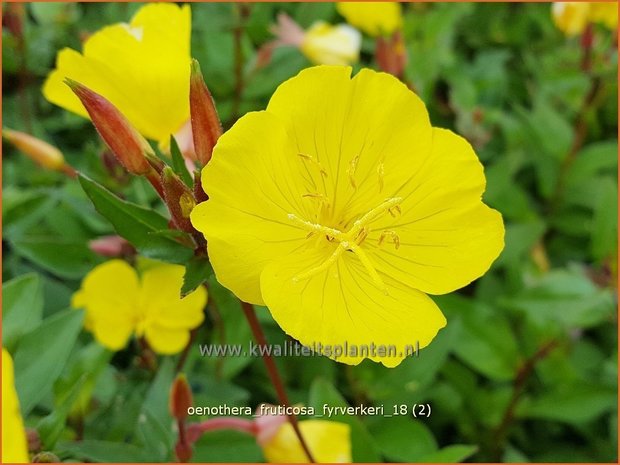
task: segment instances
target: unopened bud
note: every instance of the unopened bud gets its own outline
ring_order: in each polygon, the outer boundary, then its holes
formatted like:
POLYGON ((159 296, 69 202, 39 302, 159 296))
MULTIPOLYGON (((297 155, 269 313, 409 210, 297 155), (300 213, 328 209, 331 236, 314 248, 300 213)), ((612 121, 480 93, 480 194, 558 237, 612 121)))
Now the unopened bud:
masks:
POLYGON ((147 153, 152 154, 152 149, 144 137, 138 132, 118 109, 104 97, 73 80, 66 78, 65 82, 82 102, 100 136, 122 165, 130 172, 137 175, 148 174, 152 169, 145 157, 147 153))
POLYGON ((61 171, 65 166, 65 161, 62 152, 54 146, 44 141, 34 137, 26 133, 5 128, 2 131, 3 138, 9 142, 26 155, 41 166, 53 170, 61 171))
POLYGON ((106 257, 116 257, 128 254, 134 251, 133 246, 125 239, 117 235, 108 235, 110 236, 105 236, 89 241, 88 245, 89 249, 99 255, 106 257))
POLYGON ((195 152, 197 159, 203 166, 207 164, 211 157, 213 149, 222 132, 221 122, 217 113, 213 99, 204 81, 198 61, 193 59, 191 65, 190 88, 190 108, 192 131, 195 152))
POLYGON ((182 230, 191 233, 195 231, 189 218, 190 214, 196 203, 192 192, 174 172, 170 167, 165 167, 162 172, 162 182, 164 194, 164 198, 172 217, 177 227, 182 230))
POLYGON ((383 37, 378 37, 376 41, 375 57, 380 69, 397 77, 402 78, 407 61, 407 54, 402 33, 397 30, 392 36, 387 38, 383 37))
POLYGON ((178 420, 184 420, 188 415, 188 410, 193 404, 192 392, 185 375, 181 373, 175 379, 171 388, 169 402, 170 412, 173 417, 178 420))

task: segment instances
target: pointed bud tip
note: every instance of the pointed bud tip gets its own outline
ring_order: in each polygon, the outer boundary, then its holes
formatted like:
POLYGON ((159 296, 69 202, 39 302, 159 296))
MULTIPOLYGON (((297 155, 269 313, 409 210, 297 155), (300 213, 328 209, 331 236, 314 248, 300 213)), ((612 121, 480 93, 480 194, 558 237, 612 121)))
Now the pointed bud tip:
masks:
POLYGON ((71 88, 71 90, 75 92, 77 90, 81 88, 84 88, 84 86, 78 82, 70 78, 66 77, 63 81, 67 86, 71 88))
POLYGON ((202 74, 199 62, 196 59, 192 58, 190 67, 191 71, 191 77, 192 79, 196 79, 198 78, 202 79, 202 74))

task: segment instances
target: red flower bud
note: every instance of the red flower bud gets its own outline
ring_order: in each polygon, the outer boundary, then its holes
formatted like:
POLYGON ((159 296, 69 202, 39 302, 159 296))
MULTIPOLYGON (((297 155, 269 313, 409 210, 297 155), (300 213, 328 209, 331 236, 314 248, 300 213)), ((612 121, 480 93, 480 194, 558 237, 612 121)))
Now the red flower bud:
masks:
POLYGON ((79 98, 89 115, 100 136, 123 166, 130 172, 137 175, 148 174, 152 169, 145 157, 146 154, 152 154, 152 149, 148 143, 129 122, 121 112, 110 102, 102 96, 79 83, 66 77, 65 82, 79 98))
POLYGON ((190 108, 192 131, 196 157, 203 166, 207 164, 211 157, 213 149, 222 132, 221 122, 217 113, 213 99, 205 83, 197 60, 192 60, 191 66, 190 89, 190 108))
POLYGON ((171 415, 178 420, 184 420, 188 415, 188 410, 193 404, 193 399, 191 389, 184 374, 182 373, 178 375, 173 383, 170 393, 169 404, 171 415))

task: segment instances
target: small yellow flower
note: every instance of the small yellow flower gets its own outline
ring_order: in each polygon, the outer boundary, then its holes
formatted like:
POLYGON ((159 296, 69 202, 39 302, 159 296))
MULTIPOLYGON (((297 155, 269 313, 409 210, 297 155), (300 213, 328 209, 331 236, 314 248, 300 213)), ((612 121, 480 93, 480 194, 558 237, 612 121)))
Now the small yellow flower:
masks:
POLYGON ((56 68, 48 77, 43 87, 43 94, 49 101, 87 118, 87 113, 80 101, 63 81, 66 77, 78 82, 106 98, 146 137, 158 141, 162 147, 167 146, 171 134, 176 133, 189 118, 190 33, 191 29, 191 14, 189 6, 180 7, 174 4, 160 3, 143 6, 134 16, 129 24, 121 23, 106 27, 93 34, 84 44, 82 53, 66 48, 58 52, 56 68))
POLYGON ((389 36, 402 28, 402 19, 401 4, 394 2, 342 2, 337 4, 337 10, 347 21, 351 25, 362 30, 372 37, 385 36, 389 36))
POLYGON ((14 376, 13 363, 10 355, 6 349, 2 348, 2 463, 29 463, 26 435, 20 411, 18 398, 14 383, 14 376))
POLYGON ((424 104, 413 92, 391 75, 364 69, 351 79, 349 67, 319 66, 307 69, 279 86, 264 111, 247 114, 219 139, 210 162, 202 171, 202 184, 210 199, 196 206, 191 215, 192 224, 207 238, 209 256, 219 281, 246 302, 267 306, 284 331, 308 347, 354 345, 361 350, 334 359, 354 365, 366 357, 389 366, 397 366, 406 355, 402 349, 412 345, 427 346, 447 321, 428 294, 444 294, 463 287, 484 274, 503 248, 504 230, 501 215, 480 201, 486 184, 483 169, 470 144, 450 131, 432 127, 424 104), (389 357, 369 353, 371 344, 397 347, 397 353, 389 357))
POLYGON ((600 23, 612 30, 618 26, 618 2, 594 2, 589 4, 590 6, 590 17, 592 22, 600 23))
POLYGON ((605 3, 601 2, 554 2, 552 6, 552 16, 555 23, 558 28, 567 35, 571 36, 581 34, 589 23, 602 23, 610 29, 617 27, 618 19, 618 6, 616 2, 605 3))
MULTIPOLYGON (((308 420, 299 422, 299 428, 315 460, 320 463, 348 463, 352 461, 351 450, 350 428, 348 424, 321 420, 308 420)), ((265 459, 271 463, 310 463, 290 423, 286 422, 281 425, 276 433, 267 443, 262 446, 265 459)))
POLYGON ((300 48, 310 61, 315 64, 338 65, 343 65, 352 64, 358 61, 361 44, 361 35, 357 30, 348 25, 344 24, 333 26, 322 21, 313 24, 305 33, 300 48))
POLYGON ((183 266, 157 263, 144 270, 140 278, 134 269, 122 260, 112 260, 94 268, 84 279, 80 290, 75 293, 72 300, 72 307, 86 309, 85 326, 102 345, 112 350, 119 350, 125 347, 133 332, 138 338, 143 336, 154 351, 161 354, 174 354, 183 349, 189 340, 189 331, 201 324, 204 318, 203 309, 207 300, 206 290, 200 287, 181 300, 180 295, 184 271, 183 266))

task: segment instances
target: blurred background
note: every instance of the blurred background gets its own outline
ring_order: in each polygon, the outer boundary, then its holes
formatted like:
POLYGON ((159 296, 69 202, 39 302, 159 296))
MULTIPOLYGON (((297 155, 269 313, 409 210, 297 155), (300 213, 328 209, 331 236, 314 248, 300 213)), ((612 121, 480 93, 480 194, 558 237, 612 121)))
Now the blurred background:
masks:
MULTIPOLYGON (((293 402, 308 405, 397 405, 430 404, 433 413, 427 418, 338 417, 351 426, 353 461, 427 461, 592 462, 617 460, 617 91, 617 30, 597 21, 569 34, 557 25, 549 3, 507 4, 403 3, 401 39, 406 57, 394 72, 425 100, 434 126, 450 128, 470 140, 485 167, 487 179, 485 202, 502 213, 506 224, 506 248, 489 273, 461 291, 435 298, 449 322, 430 346, 392 370, 368 361, 352 368, 321 357, 276 359, 293 402)), ((36 355, 27 366, 14 365, 25 426, 36 433, 32 451, 53 451, 61 460, 116 461, 169 461, 174 443, 166 402, 177 359, 161 356, 147 362, 135 343, 114 355, 96 344, 91 335, 58 321, 85 274, 104 259, 89 246, 91 240, 115 233, 110 223, 96 212, 78 183, 64 173, 43 168, 9 144, 3 143, 2 180, 3 312, 4 344, 18 361, 18 351, 36 355), (25 307, 37 314, 36 321, 20 322, 16 316, 25 307)), ((81 50, 84 39, 105 25, 128 20, 141 4, 127 3, 3 3, 2 127, 23 131, 58 147, 69 164, 128 200, 146 206, 158 206, 156 194, 143 179, 128 176, 106 151, 89 121, 48 103, 40 91, 61 47, 81 50)), ((273 27, 284 12, 305 31, 318 21, 346 23, 332 3, 191 4, 192 8, 191 55, 198 59, 225 129, 247 111, 263 109, 277 85, 313 63, 296 44, 276 45, 273 27)), ((254 405, 277 400, 261 360, 247 357, 209 359, 191 350, 185 368, 197 405, 254 405)), ((196 341, 246 344, 252 333, 241 315, 238 301, 211 276, 208 282, 210 297, 206 321, 197 332, 196 341)), ((252 437, 238 432, 219 431, 204 435, 195 448, 193 461, 263 461, 262 451, 252 437)), ((352 66, 384 69, 375 39, 362 31, 361 53, 352 66)), ((258 311, 270 343, 283 343, 287 337, 266 311, 258 311)))

